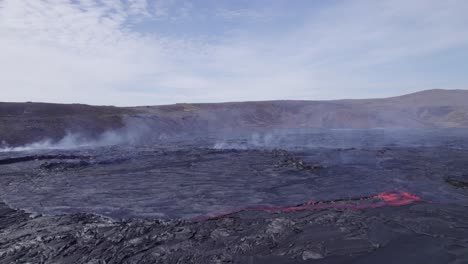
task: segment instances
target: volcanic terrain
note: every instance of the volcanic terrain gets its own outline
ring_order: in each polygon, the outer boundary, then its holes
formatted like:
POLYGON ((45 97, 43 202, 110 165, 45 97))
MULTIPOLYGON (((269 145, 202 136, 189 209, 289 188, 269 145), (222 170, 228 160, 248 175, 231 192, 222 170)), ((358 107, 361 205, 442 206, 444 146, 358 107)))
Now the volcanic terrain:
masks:
POLYGON ((468 262, 468 91, 432 90, 409 95, 384 99, 321 101, 286 101, 175 105, 125 108, 33 103, 0 103, 0 211, 0 263, 461 263, 468 262))

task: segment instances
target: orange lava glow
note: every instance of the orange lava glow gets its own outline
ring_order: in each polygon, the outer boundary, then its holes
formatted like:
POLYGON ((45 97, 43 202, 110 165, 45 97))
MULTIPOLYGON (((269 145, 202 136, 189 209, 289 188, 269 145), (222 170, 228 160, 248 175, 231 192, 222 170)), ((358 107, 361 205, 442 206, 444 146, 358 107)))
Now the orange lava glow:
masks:
POLYGON ((419 197, 410 193, 406 192, 384 192, 374 197, 379 198, 384 201, 386 205, 391 206, 399 206, 409 204, 415 202, 421 201, 423 200, 419 197))
POLYGON ((424 200, 413 194, 405 192, 390 191, 392 192, 383 192, 376 195, 352 199, 346 199, 322 201, 310 201, 298 206, 283 207, 265 206, 260 206, 250 207, 242 209, 213 213, 209 219, 218 219, 230 214, 242 211, 260 211, 272 213, 283 212, 289 212, 309 210, 332 209, 344 209, 359 210, 369 208, 376 208, 386 206, 401 206, 410 204, 416 202, 421 202, 424 200))

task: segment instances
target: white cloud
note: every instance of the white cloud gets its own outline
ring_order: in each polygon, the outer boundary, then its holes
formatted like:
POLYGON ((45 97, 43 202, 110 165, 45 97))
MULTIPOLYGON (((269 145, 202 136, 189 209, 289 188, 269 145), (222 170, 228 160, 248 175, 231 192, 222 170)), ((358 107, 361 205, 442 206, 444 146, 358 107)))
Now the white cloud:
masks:
POLYGON ((344 1, 298 17, 295 23, 281 20, 287 10, 218 8, 202 15, 214 23, 235 19, 262 19, 262 25, 250 28, 226 28, 221 35, 209 27, 198 29, 202 34, 181 32, 138 31, 138 25, 147 21, 155 23, 173 23, 174 19, 186 19, 188 24, 195 23, 196 13, 203 12, 197 6, 172 0, 147 1, 143 0, 115 1, 79 0, 0 0, 0 88, 2 101, 42 101, 129 105, 200 101, 216 101, 278 99, 305 99, 370 96, 396 94, 403 90, 426 89, 427 80, 394 80, 390 83, 383 83, 369 77, 375 67, 396 62, 403 59, 414 59, 457 48, 467 48, 468 36, 466 31, 468 3, 464 1, 344 1), (401 88, 382 94, 382 90, 397 86, 401 88))
POLYGON ((164 40, 129 31, 125 27, 125 22, 136 12, 146 12, 141 5, 122 13, 125 8, 118 5, 100 5, 93 1, 81 1, 75 4, 68 1, 28 1, 4 1, 1 11, 0 34, 5 37, 1 44, 0 57, 2 61, 1 69, 5 74, 0 77, 4 98, 12 100, 20 100, 28 98, 39 100, 71 102, 85 101, 95 103, 105 103, 109 99, 109 103, 125 103, 125 101, 112 101, 112 88, 122 83, 131 83, 138 80, 142 74, 156 74, 168 67, 164 63, 169 45, 164 40), (152 63, 160 60, 163 64, 152 63))
POLYGON ((245 20, 264 21, 268 21, 271 17, 271 11, 267 9, 258 10, 254 9, 249 9, 245 8, 243 9, 221 9, 217 10, 216 15, 217 16, 224 18, 222 19, 233 20, 245 20))

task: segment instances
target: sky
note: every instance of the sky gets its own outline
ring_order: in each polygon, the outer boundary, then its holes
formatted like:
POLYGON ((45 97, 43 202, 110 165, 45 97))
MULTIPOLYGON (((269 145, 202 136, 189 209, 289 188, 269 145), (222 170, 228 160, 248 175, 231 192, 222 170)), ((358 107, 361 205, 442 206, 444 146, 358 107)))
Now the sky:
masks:
POLYGON ((301 0, 200 0, 196 1, 174 0, 0 0, 0 101, 31 101, 125 106, 182 103, 271 100, 284 99, 317 100, 387 97, 429 89, 468 89, 468 1, 464 0, 329 0, 325 1, 301 0))

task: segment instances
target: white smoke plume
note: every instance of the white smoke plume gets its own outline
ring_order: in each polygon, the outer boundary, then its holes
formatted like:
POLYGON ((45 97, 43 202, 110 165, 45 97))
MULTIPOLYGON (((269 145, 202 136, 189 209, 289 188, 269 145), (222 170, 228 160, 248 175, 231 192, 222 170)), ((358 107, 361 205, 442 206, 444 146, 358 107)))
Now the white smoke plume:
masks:
POLYGON ((143 119, 129 119, 125 121, 125 126, 119 129, 111 130, 105 132, 96 137, 92 138, 76 132, 68 132, 61 140, 46 139, 20 146, 11 147, 4 141, 0 146, 0 152, 25 151, 56 149, 60 150, 93 147, 97 147, 117 145, 128 144, 139 144, 145 142, 150 142, 156 139, 163 139, 166 135, 159 133, 154 133, 154 126, 150 121, 143 119))

